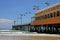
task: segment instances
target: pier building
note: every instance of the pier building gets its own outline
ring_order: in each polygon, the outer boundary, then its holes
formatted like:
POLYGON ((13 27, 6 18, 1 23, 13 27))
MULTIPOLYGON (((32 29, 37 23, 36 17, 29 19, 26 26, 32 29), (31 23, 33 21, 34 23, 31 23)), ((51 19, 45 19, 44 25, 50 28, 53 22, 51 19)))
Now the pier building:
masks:
MULTIPOLYGON (((57 4, 56 4, 52 6, 48 6, 48 7, 38 11, 34 14, 36 15, 32 17, 34 19, 36 19, 29 24, 31 25, 25 25, 26 29, 28 26, 28 30, 26 31, 32 32, 45 33, 60 33, 60 3, 59 3, 57 4)), ((18 27, 22 26, 22 28, 21 29, 25 27, 22 25, 21 25, 18 27)), ((16 27, 18 26, 13 26, 16 27)))

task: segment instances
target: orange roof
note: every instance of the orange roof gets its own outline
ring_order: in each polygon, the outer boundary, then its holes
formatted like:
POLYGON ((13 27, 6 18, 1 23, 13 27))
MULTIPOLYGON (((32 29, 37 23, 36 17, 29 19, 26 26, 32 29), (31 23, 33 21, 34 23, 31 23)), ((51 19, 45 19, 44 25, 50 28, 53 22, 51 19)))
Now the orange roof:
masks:
POLYGON ((51 18, 40 20, 36 20, 31 23, 31 25, 39 25, 50 24, 60 23, 60 17, 54 17, 56 18, 51 18))

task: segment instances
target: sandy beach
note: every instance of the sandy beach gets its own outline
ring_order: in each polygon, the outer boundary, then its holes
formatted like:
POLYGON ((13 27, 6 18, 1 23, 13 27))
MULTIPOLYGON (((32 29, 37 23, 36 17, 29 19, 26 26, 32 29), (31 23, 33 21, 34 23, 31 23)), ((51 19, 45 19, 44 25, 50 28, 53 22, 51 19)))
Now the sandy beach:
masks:
POLYGON ((9 34, 11 35, 3 34, 5 35, 0 35, 0 40, 60 40, 60 36, 59 35, 55 35, 43 34, 21 34, 19 35, 15 34, 17 35, 13 35, 9 34))
POLYGON ((4 30, 6 31, 2 30, 4 31, 0 31, 0 40, 60 40, 60 35, 58 34, 45 34, 41 33, 39 34, 35 32, 23 32, 19 31, 21 32, 17 31, 12 31, 6 30, 8 31, 4 30))

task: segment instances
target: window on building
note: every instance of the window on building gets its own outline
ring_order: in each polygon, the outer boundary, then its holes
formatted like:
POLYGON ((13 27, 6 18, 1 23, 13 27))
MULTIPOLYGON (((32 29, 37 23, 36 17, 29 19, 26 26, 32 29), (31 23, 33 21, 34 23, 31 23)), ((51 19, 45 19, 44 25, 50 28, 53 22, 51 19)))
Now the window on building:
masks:
POLYGON ((50 13, 50 17, 53 17, 52 13, 50 13))
POLYGON ((55 18, 55 11, 53 14, 55 18))
POLYGON ((43 14, 43 19, 45 19, 45 16, 43 14))
POLYGON ((46 19, 44 18, 48 16, 43 15, 41 16, 37 17, 36 20, 46 19))
POLYGON ((43 19, 45 19, 45 15, 43 15, 43 19))
POLYGON ((57 12, 57 16, 60 16, 60 14, 58 10, 57 12))
POLYGON ((40 16, 35 18, 37 19, 35 20, 41 20, 42 17, 40 16))
POLYGON ((48 14, 48 18, 50 18, 50 14, 48 14))
POLYGON ((41 15, 39 19, 40 19, 41 21, 42 17, 41 15))
POLYGON ((41 18, 44 19, 43 15, 42 14, 41 18))
POLYGON ((40 17, 36 17, 36 20, 40 19, 38 18, 40 17))
POLYGON ((47 15, 45 15, 45 18, 47 18, 47 15))

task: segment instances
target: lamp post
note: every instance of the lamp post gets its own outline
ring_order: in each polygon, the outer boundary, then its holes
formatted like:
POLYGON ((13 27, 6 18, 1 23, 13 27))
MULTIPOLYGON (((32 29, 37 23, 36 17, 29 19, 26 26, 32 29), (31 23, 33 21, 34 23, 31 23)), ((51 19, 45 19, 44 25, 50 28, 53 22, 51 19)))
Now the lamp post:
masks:
POLYGON ((48 6, 50 6, 50 3, 46 2, 44 3, 48 6))
MULTIPOLYGON (((25 12, 25 14, 20 14, 21 24, 23 23, 23 16, 27 16, 25 15, 31 14, 31 12, 25 12)), ((29 15, 29 16, 30 16, 31 15, 29 15)))
POLYGON ((34 5, 33 8, 33 10, 37 10, 35 11, 39 10, 39 6, 34 5))
MULTIPOLYGON (((28 16, 30 16, 31 12, 27 12, 25 13, 30 15, 28 16)), ((31 23, 32 21, 32 16, 31 18, 31 23)))
POLYGON ((26 15, 24 14, 20 14, 21 24, 23 23, 23 19, 22 21, 23 18, 22 17, 26 15))
POLYGON ((21 18, 20 16, 21 22, 22 25, 22 18, 23 14, 20 14, 21 18))
POLYGON ((14 24, 15 26, 16 22, 14 19, 14 24))

